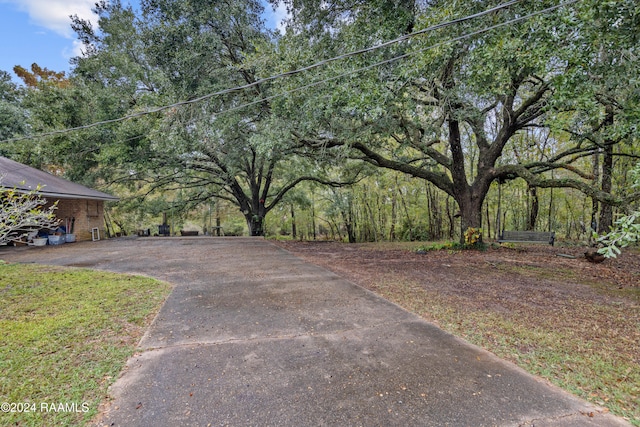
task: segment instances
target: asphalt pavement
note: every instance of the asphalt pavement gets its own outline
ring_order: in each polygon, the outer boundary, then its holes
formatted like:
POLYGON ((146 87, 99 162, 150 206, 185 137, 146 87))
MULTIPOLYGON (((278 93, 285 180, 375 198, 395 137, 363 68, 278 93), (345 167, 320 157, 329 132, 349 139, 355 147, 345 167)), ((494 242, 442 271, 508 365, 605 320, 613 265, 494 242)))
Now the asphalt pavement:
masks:
POLYGON ((97 425, 102 426, 520 426, 627 426, 631 424, 534 376, 484 350, 447 333, 407 311, 325 269, 306 262, 261 238, 195 238, 117 239, 40 248, 5 248, 0 251, 0 260, 80 267, 146 275, 172 283, 174 288, 116 383, 110 389, 111 397, 97 425))

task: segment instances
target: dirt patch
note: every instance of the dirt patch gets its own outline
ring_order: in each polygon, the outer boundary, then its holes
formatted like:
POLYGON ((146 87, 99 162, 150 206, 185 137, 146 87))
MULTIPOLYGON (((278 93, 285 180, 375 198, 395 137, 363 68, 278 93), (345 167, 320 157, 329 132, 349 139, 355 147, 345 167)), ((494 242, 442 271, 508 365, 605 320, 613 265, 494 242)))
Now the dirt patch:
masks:
POLYGON ((421 254, 415 252, 416 244, 346 244, 334 242, 276 242, 281 247, 308 261, 324 267, 394 302, 451 332, 516 363, 530 372, 544 377, 572 392, 629 419, 640 419, 640 409, 637 403, 640 393, 640 374, 636 370, 640 359, 640 253, 627 251, 618 258, 594 265, 584 258, 584 247, 554 247, 539 245, 490 248, 486 251, 431 251, 421 254))
MULTIPOLYGON (((402 294, 419 288, 421 294, 435 298, 459 312, 478 311, 503 314, 510 319, 527 320, 532 328, 567 322, 566 327, 583 329, 586 338, 602 333, 602 325, 612 325, 611 310, 628 315, 622 326, 629 328, 633 334, 638 333, 640 290, 640 255, 628 252, 617 258, 595 265, 584 258, 582 248, 562 248, 539 246, 520 246, 516 248, 491 248, 486 251, 432 251, 422 255, 414 252, 415 245, 373 244, 352 245, 333 242, 277 242, 280 246, 311 262, 325 267, 360 285, 402 304, 402 294), (590 332, 585 325, 593 325, 590 332)), ((442 320, 426 308, 415 305, 407 308, 433 321, 442 320)))
POLYGON ((484 251, 456 251, 440 250, 419 254, 415 252, 416 244, 346 244, 334 242, 276 242, 282 247, 307 260, 330 269, 364 286, 375 286, 381 277, 394 277, 419 282, 423 287, 443 293, 466 297, 471 304, 486 304, 489 296, 496 296, 498 300, 514 301, 537 308, 545 307, 554 308, 564 300, 602 299, 620 301, 620 295, 628 297, 639 296, 631 288, 640 288, 640 254, 636 252, 626 252, 618 258, 595 264, 589 262, 583 257, 584 248, 567 248, 544 246, 494 247, 484 251))

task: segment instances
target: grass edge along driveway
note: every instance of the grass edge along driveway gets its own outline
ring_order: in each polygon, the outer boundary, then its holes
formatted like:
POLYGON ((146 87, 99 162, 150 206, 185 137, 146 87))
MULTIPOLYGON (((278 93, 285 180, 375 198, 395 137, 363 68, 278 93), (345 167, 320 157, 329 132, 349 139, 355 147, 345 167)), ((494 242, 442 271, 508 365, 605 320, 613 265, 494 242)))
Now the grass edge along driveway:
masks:
POLYGON ((87 423, 97 414, 99 406, 107 394, 107 389, 117 378, 127 360, 133 353, 141 337, 171 290, 171 285, 145 277, 73 268, 45 266, 30 264, 6 264, 0 261, 0 402, 0 426, 30 425, 82 425, 87 423))

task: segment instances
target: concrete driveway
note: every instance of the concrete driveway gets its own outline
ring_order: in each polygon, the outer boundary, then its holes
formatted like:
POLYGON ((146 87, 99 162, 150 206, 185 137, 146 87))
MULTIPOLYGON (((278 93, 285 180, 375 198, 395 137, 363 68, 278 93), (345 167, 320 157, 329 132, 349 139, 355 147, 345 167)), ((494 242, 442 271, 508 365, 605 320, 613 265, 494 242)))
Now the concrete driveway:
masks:
POLYGON ((252 238, 139 238, 68 244, 57 247, 0 250, 0 260, 83 267, 147 275, 172 283, 176 286, 139 345, 139 349, 110 391, 112 399, 99 425, 118 426, 622 426, 630 424, 535 377, 481 349, 464 342, 416 316, 322 268, 309 264, 264 240, 252 238))

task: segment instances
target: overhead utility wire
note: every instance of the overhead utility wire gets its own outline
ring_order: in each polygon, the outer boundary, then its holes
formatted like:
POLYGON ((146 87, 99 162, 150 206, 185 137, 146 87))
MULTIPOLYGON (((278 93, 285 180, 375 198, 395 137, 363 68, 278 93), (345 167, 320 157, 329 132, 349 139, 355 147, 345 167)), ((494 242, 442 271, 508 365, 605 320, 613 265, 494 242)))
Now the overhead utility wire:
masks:
MULTIPOLYGON (((248 84, 226 89, 189 100, 147 110, 114 119, 97 122, 91 124, 23 137, 6 139, 0 142, 11 142, 38 138, 57 135, 123 121, 186 105, 197 103, 213 97, 247 89, 272 80, 297 74, 343 59, 376 50, 408 39, 415 36, 477 18, 508 7, 523 0, 513 0, 482 12, 431 26, 419 31, 411 33, 372 47, 350 52, 312 64, 308 66, 264 78, 248 84)), ((292 90, 228 109, 218 113, 220 114, 249 106, 306 88, 311 87, 371 68, 402 59, 416 53, 424 51, 449 42, 460 40, 489 31, 493 29, 551 11, 578 1, 579 0, 571 0, 543 10, 471 33, 451 39, 417 51, 377 63, 366 67, 341 74, 325 80, 309 84, 292 90)))
POLYGON ((415 36, 477 18, 508 7, 523 0, 513 0, 492 8, 485 11, 431 26, 372 47, 350 52, 331 58, 297 69, 267 77, 248 84, 226 89, 189 100, 179 102, 172 104, 151 109, 113 119, 93 123, 86 125, 43 133, 29 136, 7 139, 1 142, 11 142, 50 136, 76 131, 119 122, 143 116, 186 105, 197 103, 213 97, 222 95, 250 88, 266 82, 297 74, 343 59, 358 55, 382 48, 408 39, 415 36))
POLYGON ((407 58, 416 54, 424 52, 449 43, 459 41, 481 34, 537 16, 547 13, 570 4, 575 3, 580 0, 569 0, 560 4, 526 15, 469 33, 464 34, 451 39, 445 40, 408 53, 372 64, 312 83, 301 86, 247 103, 232 107, 214 114, 218 115, 251 106, 283 96, 316 86, 354 74, 407 58))

